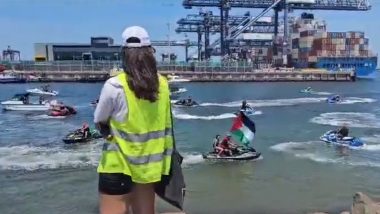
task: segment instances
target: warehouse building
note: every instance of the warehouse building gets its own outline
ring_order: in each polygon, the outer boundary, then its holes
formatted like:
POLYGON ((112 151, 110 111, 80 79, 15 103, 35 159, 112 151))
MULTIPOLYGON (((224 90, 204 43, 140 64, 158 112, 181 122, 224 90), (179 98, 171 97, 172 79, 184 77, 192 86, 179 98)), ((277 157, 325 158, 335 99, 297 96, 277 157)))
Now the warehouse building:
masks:
POLYGON ((87 44, 53 43, 37 43, 34 45, 35 53, 35 61, 45 61, 82 60, 120 60, 120 53, 121 45, 114 45, 114 40, 109 37, 91 37, 91 44, 87 44))

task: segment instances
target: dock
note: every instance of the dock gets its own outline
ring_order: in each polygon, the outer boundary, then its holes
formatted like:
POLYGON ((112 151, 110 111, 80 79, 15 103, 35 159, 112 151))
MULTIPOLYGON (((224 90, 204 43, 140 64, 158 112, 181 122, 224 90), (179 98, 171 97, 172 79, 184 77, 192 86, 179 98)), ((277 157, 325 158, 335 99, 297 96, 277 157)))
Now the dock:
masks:
MULTIPOLYGON (((189 79, 192 82, 296 82, 319 81, 335 81, 346 82, 355 81, 355 76, 349 72, 338 72, 334 73, 330 72, 304 71, 287 71, 265 70, 257 70, 250 72, 213 72, 207 71, 203 72, 195 71, 158 71, 164 75, 175 75, 181 78, 189 79)), ((110 77, 110 71, 35 71, 31 71, 13 71, 11 72, 23 78, 29 79, 30 81, 41 82, 102 82, 106 80, 110 77)))

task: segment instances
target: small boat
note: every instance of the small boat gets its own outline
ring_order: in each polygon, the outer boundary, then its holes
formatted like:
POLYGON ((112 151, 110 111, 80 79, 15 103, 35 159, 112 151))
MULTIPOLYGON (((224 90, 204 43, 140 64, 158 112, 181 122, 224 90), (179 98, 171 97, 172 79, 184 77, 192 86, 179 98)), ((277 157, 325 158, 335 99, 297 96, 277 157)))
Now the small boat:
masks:
POLYGON ((307 88, 301 90, 300 92, 303 93, 313 93, 314 92, 312 88, 311 87, 307 87, 307 88))
POLYGON ((41 96, 37 102, 31 102, 32 95, 29 93, 25 93, 23 94, 17 94, 13 96, 11 100, 1 102, 1 106, 2 105, 4 110, 15 111, 46 111, 50 109, 51 107, 50 102, 42 99, 41 96))
POLYGON ((78 129, 66 135, 62 140, 65 144, 85 143, 95 139, 99 139, 103 137, 101 135, 98 131, 94 130, 90 130, 89 134, 88 135, 86 139, 81 131, 81 129, 78 129))
POLYGON ((331 104, 340 103, 342 100, 340 96, 341 95, 334 95, 329 97, 328 97, 326 101, 326 102, 331 104))
POLYGON ((351 147, 356 148, 361 147, 365 145, 361 139, 354 137, 344 137, 340 139, 338 136, 337 131, 333 130, 331 130, 327 132, 320 137, 320 140, 325 142, 329 144, 332 144, 342 146, 351 147))
POLYGON ((256 152, 253 148, 249 148, 247 149, 239 149, 237 153, 236 153, 231 156, 217 156, 219 155, 215 152, 210 152, 206 154, 203 154, 203 158, 205 159, 212 160, 232 160, 236 161, 247 160, 255 160, 261 157, 261 153, 260 152, 256 152))
POLYGON ((26 90, 26 92, 37 95, 56 96, 60 93, 57 91, 50 90, 48 86, 42 86, 44 87, 31 89, 26 90))
POLYGON ((182 106, 189 107, 200 105, 198 103, 192 100, 190 102, 186 99, 182 99, 177 101, 173 104, 175 105, 178 106, 182 106))
POLYGON ((180 76, 173 75, 169 75, 167 76, 168 80, 169 83, 180 82, 188 82, 191 80, 187 79, 178 77, 180 76))
POLYGON ((26 79, 25 78, 21 78, 11 74, 7 74, 4 73, 0 74, 0 83, 25 83, 26 81, 26 79))

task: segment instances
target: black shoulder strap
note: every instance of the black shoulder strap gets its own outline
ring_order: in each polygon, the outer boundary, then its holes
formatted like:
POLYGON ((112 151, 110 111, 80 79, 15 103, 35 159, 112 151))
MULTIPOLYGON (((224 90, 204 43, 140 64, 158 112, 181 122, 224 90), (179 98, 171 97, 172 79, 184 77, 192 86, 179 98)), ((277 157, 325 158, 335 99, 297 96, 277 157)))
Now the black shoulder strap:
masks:
POLYGON ((172 106, 170 100, 169 102, 170 113, 171 125, 171 132, 173 140, 173 147, 175 151, 176 149, 176 144, 174 130, 174 123, 172 110, 172 106))

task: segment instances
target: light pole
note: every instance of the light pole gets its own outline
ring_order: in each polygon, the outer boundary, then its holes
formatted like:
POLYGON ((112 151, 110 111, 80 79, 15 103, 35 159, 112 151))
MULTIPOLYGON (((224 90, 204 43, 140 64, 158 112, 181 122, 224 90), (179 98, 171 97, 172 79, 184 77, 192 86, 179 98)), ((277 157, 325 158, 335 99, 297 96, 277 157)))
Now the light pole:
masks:
POLYGON ((169 53, 169 57, 171 53, 170 35, 170 22, 167 23, 168 30, 168 34, 167 37, 168 35, 168 39, 169 53))

